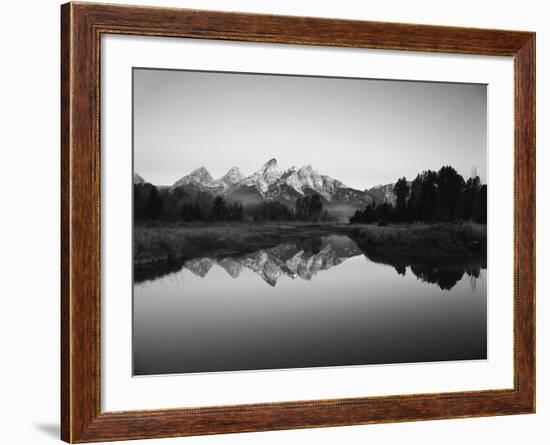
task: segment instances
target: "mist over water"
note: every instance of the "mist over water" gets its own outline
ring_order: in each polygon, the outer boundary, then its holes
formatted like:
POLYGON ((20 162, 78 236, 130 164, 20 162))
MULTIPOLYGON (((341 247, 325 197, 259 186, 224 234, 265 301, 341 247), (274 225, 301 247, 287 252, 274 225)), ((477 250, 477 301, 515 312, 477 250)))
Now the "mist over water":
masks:
POLYGON ((349 237, 333 235, 297 243, 286 243, 245 255, 222 258, 198 258, 187 261, 179 271, 134 284, 133 341, 134 375, 293 368, 482 359, 487 358, 487 326, 486 271, 481 263, 441 268, 426 265, 394 266, 372 261, 349 237))

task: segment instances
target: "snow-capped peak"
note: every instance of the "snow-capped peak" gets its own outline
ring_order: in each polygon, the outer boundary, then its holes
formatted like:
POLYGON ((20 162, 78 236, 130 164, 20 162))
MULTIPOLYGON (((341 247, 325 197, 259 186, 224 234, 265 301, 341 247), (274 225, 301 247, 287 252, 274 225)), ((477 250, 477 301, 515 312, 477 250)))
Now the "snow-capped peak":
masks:
POLYGON ((233 167, 219 180, 228 185, 232 185, 240 183, 244 178, 244 177, 239 168, 237 167, 233 167))
POLYGON ((299 168, 294 166, 286 170, 281 170, 276 159, 272 158, 250 176, 244 177, 238 167, 233 167, 221 178, 214 180, 206 168, 201 167, 193 171, 176 182, 173 187, 188 187, 191 194, 195 193, 197 189, 203 192, 226 195, 229 199, 233 198, 241 200, 244 196, 254 200, 277 200, 287 203, 291 203, 301 196, 318 193, 328 202, 343 202, 352 203, 357 207, 363 206, 371 202, 372 198, 369 193, 348 188, 340 181, 319 173, 309 164, 299 168))
POLYGON ((174 187, 177 187, 191 183, 194 183, 200 185, 209 185, 213 182, 213 178, 205 167, 201 167, 194 170, 189 174, 183 177, 174 184, 174 187))
POLYGON ((277 160, 273 158, 264 165, 262 175, 265 181, 269 184, 273 183, 276 180, 282 175, 282 172, 278 165, 277 160))
POLYGON ((277 160, 274 158, 268 161, 264 166, 251 175, 245 179, 245 184, 249 186, 256 186, 261 193, 265 193, 270 185, 272 184, 280 178, 282 174, 282 172, 278 165, 277 160))
POLYGON ((308 176, 313 174, 317 174, 313 169, 311 165, 308 164, 308 165, 302 167, 298 170, 298 174, 303 177, 304 176, 308 176))
POLYGON ((276 158, 272 158, 257 172, 261 172, 262 176, 268 181, 274 179, 276 179, 281 176, 282 172, 278 165, 276 158))
POLYGON ((209 172, 208 171, 205 167, 200 167, 194 170, 193 170, 189 176, 193 177, 204 182, 211 182, 213 179, 209 172))

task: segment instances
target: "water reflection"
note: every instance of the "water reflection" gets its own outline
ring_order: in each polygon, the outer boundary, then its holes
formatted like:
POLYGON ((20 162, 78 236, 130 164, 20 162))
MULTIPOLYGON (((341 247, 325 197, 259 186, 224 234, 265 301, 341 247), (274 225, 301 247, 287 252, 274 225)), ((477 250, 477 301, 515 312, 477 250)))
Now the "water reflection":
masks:
POLYGON ((133 312, 133 363, 135 375, 292 368, 483 359, 487 358, 487 312, 485 263, 482 259, 469 258, 460 262, 447 258, 421 264, 380 252, 364 251, 347 236, 327 236, 297 243, 286 243, 247 254, 218 258, 206 257, 190 259, 177 266, 177 270, 135 284, 133 312))
POLYGON ((226 257, 221 259, 205 258, 199 258, 186 261, 183 266, 199 277, 205 277, 214 264, 218 264, 233 278, 238 278, 245 268, 252 270, 271 286, 275 286, 280 277, 285 276, 293 279, 298 278, 306 280, 310 280, 321 271, 327 270, 340 264, 348 258, 362 254, 362 252, 355 243, 345 236, 332 235, 327 237, 319 237, 295 243, 284 243, 272 248, 262 249, 250 254, 233 257, 226 257))
POLYGON ((450 290, 466 275, 471 279, 474 286, 482 268, 486 268, 485 260, 481 258, 452 259, 446 258, 421 262, 417 261, 411 262, 397 256, 363 250, 350 238, 344 235, 332 235, 323 237, 317 237, 291 243, 283 243, 277 246, 263 249, 248 254, 229 256, 221 258, 205 257, 190 259, 175 267, 173 271, 158 270, 150 272, 151 276, 147 276, 137 282, 154 279, 183 268, 204 279, 215 264, 221 267, 230 277, 237 279, 244 270, 250 270, 257 274, 270 286, 276 286, 279 279, 284 276, 294 279, 311 280, 319 273, 340 265, 349 258, 364 255, 371 261, 393 267, 398 275, 405 276, 408 270, 421 282, 437 285, 441 290, 450 290))

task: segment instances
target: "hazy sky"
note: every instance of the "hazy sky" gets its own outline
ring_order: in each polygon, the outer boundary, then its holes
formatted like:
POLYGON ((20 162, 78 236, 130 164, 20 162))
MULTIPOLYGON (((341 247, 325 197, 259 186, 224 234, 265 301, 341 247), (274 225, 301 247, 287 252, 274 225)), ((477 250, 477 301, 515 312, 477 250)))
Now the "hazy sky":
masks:
POLYGON ((392 182, 403 176, 413 179, 419 171, 451 165, 467 178, 475 168, 484 182, 486 178, 486 85, 265 75, 141 69, 134 69, 134 171, 155 185, 169 185, 198 167, 205 166, 215 178, 222 176, 233 166, 238 166, 245 175, 251 174, 271 158, 276 158, 282 169, 310 164, 319 172, 340 180, 350 187, 361 189, 392 182))

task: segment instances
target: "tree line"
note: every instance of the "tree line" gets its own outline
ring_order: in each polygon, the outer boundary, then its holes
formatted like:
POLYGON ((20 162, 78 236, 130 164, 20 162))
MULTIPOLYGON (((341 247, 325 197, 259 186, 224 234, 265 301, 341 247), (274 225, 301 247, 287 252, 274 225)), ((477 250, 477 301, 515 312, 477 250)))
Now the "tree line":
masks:
POLYGON ((466 181, 453 167, 445 166, 438 171, 427 170, 417 175, 411 183, 404 177, 400 178, 394 185, 395 205, 385 202, 377 205, 373 202, 364 209, 356 211, 349 223, 371 223, 376 222, 380 225, 384 225, 390 222, 426 222, 473 221, 478 223, 487 224, 487 184, 482 184, 478 175, 474 174, 466 181))
POLYGON ((160 189, 151 184, 134 184, 134 220, 184 221, 182 222, 201 221, 241 221, 245 220, 264 221, 324 221, 329 220, 329 215, 325 209, 320 195, 316 194, 298 199, 293 208, 276 201, 271 201, 245 206, 239 201, 228 201, 222 196, 213 196, 207 193, 199 192, 192 196, 181 189, 160 189))
POLYGON ((193 198, 181 189, 167 190, 160 189, 151 184, 134 184, 134 219, 139 220, 192 221, 242 221, 244 217, 244 209, 242 203, 238 201, 227 203, 222 196, 213 197, 206 193, 197 193, 193 198))

